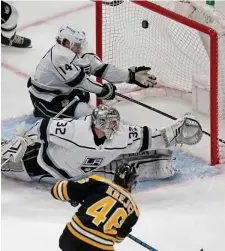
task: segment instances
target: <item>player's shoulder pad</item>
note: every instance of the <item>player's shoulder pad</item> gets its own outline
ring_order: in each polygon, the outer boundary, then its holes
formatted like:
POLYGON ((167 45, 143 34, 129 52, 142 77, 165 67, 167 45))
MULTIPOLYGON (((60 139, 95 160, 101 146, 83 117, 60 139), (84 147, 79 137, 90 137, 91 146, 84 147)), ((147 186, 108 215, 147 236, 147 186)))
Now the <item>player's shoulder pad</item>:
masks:
POLYGON ((70 64, 74 59, 76 56, 76 54, 69 49, 59 44, 56 44, 52 49, 52 62, 56 67, 62 65, 66 64, 70 64))
POLYGON ((103 182, 108 184, 112 184, 113 182, 112 181, 108 179, 103 177, 104 176, 94 175, 96 174, 92 175, 88 178, 101 182, 103 182))
POLYGON ((83 45, 82 44, 82 48, 80 53, 79 53, 81 58, 86 58, 87 56, 90 61, 92 59, 90 58, 96 57, 96 55, 92 47, 87 43, 83 45))

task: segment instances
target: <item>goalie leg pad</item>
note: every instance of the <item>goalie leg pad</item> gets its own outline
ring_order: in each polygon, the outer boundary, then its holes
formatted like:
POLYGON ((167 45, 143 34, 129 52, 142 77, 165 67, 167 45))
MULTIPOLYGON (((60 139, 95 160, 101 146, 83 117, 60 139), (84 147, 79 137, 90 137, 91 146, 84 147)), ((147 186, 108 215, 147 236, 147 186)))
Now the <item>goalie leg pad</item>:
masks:
POLYGON ((49 174, 39 166, 37 162, 37 156, 39 151, 40 145, 39 143, 34 144, 36 145, 28 146, 25 154, 22 160, 16 163, 12 161, 8 161, 7 163, 2 166, 1 171, 5 176, 16 179, 24 181, 31 181, 34 176, 39 176, 49 174))
POLYGON ((115 171, 117 167, 124 163, 132 164, 136 165, 138 176, 139 174, 138 181, 144 181, 160 179, 165 179, 174 176, 178 172, 176 168, 175 162, 175 158, 173 156, 173 151, 166 149, 161 150, 147 151, 139 153, 123 155, 119 156, 116 160, 112 161, 109 165, 106 166, 93 171, 95 173, 111 180, 113 180, 115 171))
POLYGON ((1 158, 4 160, 10 159, 12 162, 19 163, 22 159, 26 151, 27 147, 27 143, 23 137, 17 136, 14 138, 6 144, 2 146, 1 153, 1 158))
POLYGON ((24 162, 22 160, 17 163, 10 161, 6 163, 6 164, 1 167, 1 173, 6 176, 10 178, 17 179, 19 180, 28 182, 32 180, 26 169, 24 165, 24 162))
POLYGON ((176 168, 176 160, 174 156, 173 158, 173 153, 171 150, 167 150, 163 149, 165 150, 158 150, 154 151, 154 155, 151 155, 153 156, 145 159, 147 160, 140 161, 137 170, 139 175, 138 180, 139 181, 144 181, 155 180, 160 179, 161 180, 172 177, 179 171, 176 168))
POLYGON ((2 141, 1 156, 2 160, 4 161, 8 159, 13 162, 17 163, 21 161, 29 145, 34 145, 37 140, 37 122, 28 132, 28 125, 24 122, 23 122, 14 130, 14 134, 12 139, 8 141, 2 141))
POLYGON ((93 171, 93 173, 97 174, 106 178, 112 180, 114 179, 114 175, 117 167, 123 164, 124 163, 124 159, 123 159, 122 155, 120 156, 116 159, 114 160, 109 164, 103 167, 101 167, 98 169, 93 171))

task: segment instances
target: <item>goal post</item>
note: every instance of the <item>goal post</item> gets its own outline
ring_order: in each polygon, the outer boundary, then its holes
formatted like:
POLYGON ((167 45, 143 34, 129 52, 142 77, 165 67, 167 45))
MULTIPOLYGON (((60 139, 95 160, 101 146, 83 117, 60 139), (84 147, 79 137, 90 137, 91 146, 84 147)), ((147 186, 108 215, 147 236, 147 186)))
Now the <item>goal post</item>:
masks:
MULTIPOLYGON (((97 0, 95 3, 95 10, 96 28, 96 53, 102 60, 103 56, 103 52, 102 39, 103 39, 102 34, 103 30, 102 27, 103 23, 103 19, 102 6, 103 4, 101 0, 99 1, 97 0)), ((101 83, 102 81, 102 79, 97 77, 97 79, 96 80, 101 83)), ((98 100, 97 102, 98 104, 102 103, 101 100, 98 100)))
MULTIPOLYGON (((193 95, 193 79, 198 75, 206 72, 206 77, 209 90, 209 105, 210 137, 210 146, 211 164, 214 165, 225 162, 225 157, 224 144, 218 141, 221 136, 225 141, 225 72, 225 51, 221 51, 225 46, 221 45, 225 40, 225 27, 221 26, 217 29, 221 19, 217 20, 215 13, 211 14, 211 9, 200 6, 194 3, 190 12, 185 16, 185 12, 180 14, 176 9, 177 1, 170 1, 166 3, 154 1, 139 0, 127 1, 117 0, 115 1, 96 1, 96 52, 103 61, 107 63, 111 63, 123 68, 128 68, 133 65, 139 66, 144 65, 154 68, 153 73, 158 77, 160 86, 171 89, 176 90, 193 95), (209 37, 209 41, 203 37, 196 34, 198 32, 209 37), (146 26, 140 26, 141 20, 146 22, 146 26), (130 55, 128 50, 134 50, 138 51, 130 55), (205 42, 209 44, 209 48, 206 48, 205 42), (171 69, 175 68, 174 73, 171 69), (120 49, 121 45, 125 47, 120 49), (177 57, 176 61, 173 57, 177 57)), ((130 85, 126 85, 126 93, 130 92, 130 85)), ((147 96, 150 90, 144 90, 147 96)), ((187 6, 188 11, 191 6, 187 6)))

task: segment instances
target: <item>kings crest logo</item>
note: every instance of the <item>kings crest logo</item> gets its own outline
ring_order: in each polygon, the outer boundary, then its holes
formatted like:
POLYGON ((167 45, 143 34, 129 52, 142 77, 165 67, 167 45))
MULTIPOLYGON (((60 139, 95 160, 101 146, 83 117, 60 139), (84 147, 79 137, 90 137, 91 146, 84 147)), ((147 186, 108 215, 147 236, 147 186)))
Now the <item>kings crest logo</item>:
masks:
POLYGON ((80 167, 81 170, 85 173, 90 172, 94 170, 100 166, 104 158, 98 158, 86 157, 84 161, 80 167))

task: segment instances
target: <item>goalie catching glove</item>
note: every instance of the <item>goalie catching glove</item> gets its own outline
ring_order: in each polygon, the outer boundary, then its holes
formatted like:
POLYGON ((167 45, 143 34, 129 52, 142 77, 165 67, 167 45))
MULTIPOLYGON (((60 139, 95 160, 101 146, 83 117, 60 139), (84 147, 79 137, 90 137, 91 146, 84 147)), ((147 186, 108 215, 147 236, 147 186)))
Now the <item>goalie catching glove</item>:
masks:
POLYGON ((141 66, 139 67, 131 67, 128 69, 130 73, 130 79, 129 83, 135 84, 143 88, 146 88, 153 87, 157 84, 155 76, 148 73, 151 69, 150 67, 141 66))
POLYGON ((198 143, 202 138, 203 134, 202 128, 200 124, 195 117, 191 114, 185 114, 184 118, 182 119, 177 119, 175 123, 171 126, 164 128, 160 130, 162 135, 165 142, 165 146, 167 147, 171 147, 172 145, 181 144, 194 145, 198 143))

